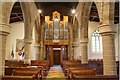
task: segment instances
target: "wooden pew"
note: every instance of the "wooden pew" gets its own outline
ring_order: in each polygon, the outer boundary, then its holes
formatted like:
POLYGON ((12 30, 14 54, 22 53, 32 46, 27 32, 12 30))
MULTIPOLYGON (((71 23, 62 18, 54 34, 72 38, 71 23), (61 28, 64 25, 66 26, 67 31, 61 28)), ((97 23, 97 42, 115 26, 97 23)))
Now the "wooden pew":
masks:
POLYGON ((34 76, 2 76, 2 80, 36 80, 34 76))
POLYGON ((43 66, 44 71, 45 70, 48 70, 49 69, 48 65, 49 66, 47 61, 34 60, 31 60, 31 66, 43 66))
POLYGON ((81 68, 79 69, 72 69, 70 70, 68 78, 71 77, 69 78, 73 78, 73 76, 74 74, 79 75, 96 75, 95 70, 94 68, 81 68))
POLYGON ((13 68, 8 68, 10 67, 5 68, 5 76, 17 75, 18 76, 24 76, 22 75, 27 76, 33 74, 34 74, 35 71, 39 72, 38 73, 37 75, 35 72, 36 76, 37 77, 42 78, 43 76, 43 68, 41 67, 34 67, 30 66, 32 67, 25 67, 17 68, 19 67, 15 68, 17 67, 13 68), (27 75, 24 75, 25 74, 27 75))
POLYGON ((83 76, 74 74, 73 76, 73 80, 119 80, 119 76, 117 75, 81 75, 83 76))
POLYGON ((5 66, 12 67, 26 67, 30 65, 28 64, 24 64, 24 61, 22 60, 5 60, 5 66))
POLYGON ((18 68, 13 70, 13 74, 11 75, 18 76, 30 76, 34 75, 36 79, 37 78, 42 78, 42 68, 18 68))
POLYGON ((35 60, 31 60, 31 66, 36 66, 41 67, 42 65, 43 69, 43 76, 47 76, 47 73, 49 69, 49 66, 48 61, 44 60, 45 61, 35 60))
POLYGON ((65 74, 66 76, 67 74, 68 67, 79 66, 81 64, 80 61, 69 60, 67 61, 63 61, 63 63, 62 67, 65 74))
MULTIPOLYGON (((73 67, 79 67, 83 66, 84 67, 95 68, 96 70, 96 75, 103 75, 103 60, 101 59, 92 59, 94 60, 90 59, 88 62, 88 64, 83 65, 79 60, 78 62, 76 61, 71 60, 73 61, 63 61, 63 70, 66 76, 68 75, 68 68, 73 67)), ((119 61, 116 61, 117 65, 116 67, 117 69, 117 74, 119 74, 119 61)))

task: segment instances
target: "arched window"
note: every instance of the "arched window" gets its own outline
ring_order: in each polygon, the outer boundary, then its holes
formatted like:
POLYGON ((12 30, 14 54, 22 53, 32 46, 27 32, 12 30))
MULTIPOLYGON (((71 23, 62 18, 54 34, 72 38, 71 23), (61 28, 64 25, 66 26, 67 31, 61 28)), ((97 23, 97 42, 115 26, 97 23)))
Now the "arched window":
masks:
POLYGON ((95 30, 92 34, 92 52, 95 53, 102 53, 102 36, 100 35, 98 30, 95 30))

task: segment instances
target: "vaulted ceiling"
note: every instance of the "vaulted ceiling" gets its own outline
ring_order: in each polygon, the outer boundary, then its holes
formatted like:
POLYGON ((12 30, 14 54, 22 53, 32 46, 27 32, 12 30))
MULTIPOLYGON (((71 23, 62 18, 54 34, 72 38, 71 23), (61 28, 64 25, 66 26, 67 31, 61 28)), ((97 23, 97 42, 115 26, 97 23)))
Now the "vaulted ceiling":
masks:
MULTIPOLYGON (((61 15, 61 20, 63 15, 69 16, 69 20, 70 19, 72 18, 71 10, 76 8, 78 3, 79 2, 35 2, 35 3, 37 7, 37 8, 42 10, 42 14, 41 15, 44 20, 44 16, 52 16, 52 12, 54 11, 58 11, 61 15)), ((23 17, 21 7, 19 2, 16 2, 13 7, 10 18, 10 23, 19 21, 23 21, 23 17)), ((90 18, 89 19, 90 21, 94 21, 99 22, 99 19, 97 9, 95 4, 93 2, 90 13, 90 18)), ((114 19, 115 24, 118 23, 119 23, 119 4, 117 1, 115 4, 115 14, 114 18, 115 20, 114 19)))

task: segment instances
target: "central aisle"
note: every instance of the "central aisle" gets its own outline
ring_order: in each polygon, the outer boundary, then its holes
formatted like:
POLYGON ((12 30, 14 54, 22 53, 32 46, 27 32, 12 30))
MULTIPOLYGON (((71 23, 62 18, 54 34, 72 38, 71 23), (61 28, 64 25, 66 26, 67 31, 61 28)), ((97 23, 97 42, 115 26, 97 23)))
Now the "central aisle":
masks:
POLYGON ((65 76, 61 67, 62 66, 56 65, 55 64, 52 68, 51 66, 47 76, 47 79, 51 79, 49 78, 54 79, 56 78, 57 80, 61 79, 59 80, 63 79, 61 80, 66 80, 65 77, 65 76))

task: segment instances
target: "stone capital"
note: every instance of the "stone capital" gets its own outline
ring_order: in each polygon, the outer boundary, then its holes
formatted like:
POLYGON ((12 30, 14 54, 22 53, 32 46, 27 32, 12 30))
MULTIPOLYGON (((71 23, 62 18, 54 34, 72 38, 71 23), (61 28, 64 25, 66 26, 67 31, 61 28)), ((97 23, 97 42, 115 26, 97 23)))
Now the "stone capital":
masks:
POLYGON ((11 26, 9 24, 3 23, 1 24, 0 25, 0 34, 2 35, 6 35, 7 36, 10 32, 10 30, 11 26))
POLYGON ((79 42, 77 41, 76 41, 71 44, 75 47, 76 45, 76 47, 79 46, 79 42))
POLYGON ((106 24, 102 24, 98 27, 99 29, 99 33, 103 35, 110 34, 115 34, 116 32, 116 27, 114 25, 106 24))
POLYGON ((24 43, 28 43, 31 44, 32 43, 32 39, 30 39, 24 38, 24 43))
POLYGON ((88 39, 86 38, 82 39, 80 39, 80 43, 88 43, 88 39))
POLYGON ((40 44, 38 43, 34 43, 35 48, 36 47, 40 47, 40 44))

